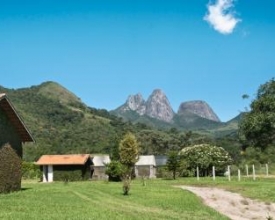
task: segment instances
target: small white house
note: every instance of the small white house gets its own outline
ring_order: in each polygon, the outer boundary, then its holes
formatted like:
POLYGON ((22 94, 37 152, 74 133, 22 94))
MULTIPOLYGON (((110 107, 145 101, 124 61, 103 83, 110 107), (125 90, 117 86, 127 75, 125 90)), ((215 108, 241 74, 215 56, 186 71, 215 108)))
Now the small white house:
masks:
POLYGON ((54 171, 69 172, 71 172, 77 170, 79 171, 79 176, 82 177, 86 174, 90 177, 91 176, 90 172, 91 172, 90 168, 91 162, 90 155, 88 154, 71 154, 67 155, 42 155, 38 161, 37 160, 36 165, 42 166, 43 170, 43 182, 52 182, 55 180, 54 175, 54 171))
POLYGON ((156 178, 156 165, 155 156, 153 155, 141 155, 135 165, 135 173, 136 177, 141 177, 156 178))

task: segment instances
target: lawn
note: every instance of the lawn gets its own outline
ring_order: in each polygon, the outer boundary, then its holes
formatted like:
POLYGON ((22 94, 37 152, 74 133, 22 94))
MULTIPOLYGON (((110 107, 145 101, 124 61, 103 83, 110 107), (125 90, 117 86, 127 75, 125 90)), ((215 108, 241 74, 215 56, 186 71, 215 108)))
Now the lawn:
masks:
POLYGON ((67 184, 59 182, 49 184, 33 182, 23 182, 21 191, 9 194, 4 194, 0 195, 1 206, 0 207, 0 219, 16 219, 25 220, 64 219, 123 219, 187 219, 206 220, 213 219, 222 220, 228 219, 215 211, 203 205, 200 199, 191 193, 172 186, 179 181, 148 180, 145 187, 140 180, 132 181, 131 191, 129 196, 122 196, 122 183, 110 183, 101 181, 95 182, 71 182, 67 184))
POLYGON ((240 182, 233 179, 229 182, 224 178, 218 178, 215 182, 210 178, 201 178, 199 182, 194 178, 183 178, 175 180, 147 180, 145 187, 140 179, 132 182, 130 196, 122 196, 122 183, 109 183, 104 181, 82 182, 70 182, 66 184, 62 182, 51 183, 23 182, 21 191, 9 194, 1 194, 0 197, 1 204, 0 209, 0 219, 18 219, 22 220, 41 219, 64 219, 68 220, 79 219, 170 219, 218 220, 228 219, 215 211, 203 205, 200 199, 191 193, 174 186, 186 185, 213 186, 223 188, 240 193, 248 197, 260 199, 264 201, 275 202, 275 188, 274 179, 258 179, 254 181, 250 179, 245 179, 240 182))

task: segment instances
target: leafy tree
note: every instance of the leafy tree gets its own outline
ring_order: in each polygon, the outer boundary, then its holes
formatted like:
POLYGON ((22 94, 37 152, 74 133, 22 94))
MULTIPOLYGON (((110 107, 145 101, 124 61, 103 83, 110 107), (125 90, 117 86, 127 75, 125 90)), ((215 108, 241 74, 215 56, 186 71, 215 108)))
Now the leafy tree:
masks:
POLYGON ((130 189, 131 177, 135 163, 138 161, 139 147, 136 137, 131 133, 127 133, 121 141, 119 145, 119 149, 120 161, 126 168, 126 170, 123 175, 123 189, 124 195, 128 195, 130 189))
POLYGON ((195 171, 198 166, 200 170, 203 177, 209 175, 212 169, 212 166, 215 166, 217 173, 222 172, 224 171, 226 166, 233 162, 229 154, 223 148, 215 146, 208 144, 199 144, 201 145, 196 145, 182 149, 180 153, 182 159, 186 162, 188 170, 195 171))
POLYGON ((131 133, 127 133, 121 141, 119 145, 119 148, 120 162, 130 168, 132 168, 138 160, 139 148, 139 146, 136 137, 131 133))
POLYGON ((275 82, 273 78, 271 80, 264 84, 260 86, 257 93, 255 98, 250 105, 251 110, 245 113, 243 117, 239 126, 239 130, 240 138, 244 145, 245 146, 251 146, 258 147, 262 150, 265 150, 270 144, 274 144, 275 138, 275 82))
POLYGON ((167 162, 166 167, 167 165, 167 169, 172 172, 173 176, 173 179, 176 179, 176 172, 179 170, 180 166, 180 158, 178 152, 174 151, 171 151, 168 155, 167 162))
POLYGON ((121 179, 121 178, 125 172, 125 166, 123 165, 118 161, 112 160, 110 163, 106 164, 105 165, 106 168, 105 173, 109 176, 109 180, 112 181, 120 181, 121 179))

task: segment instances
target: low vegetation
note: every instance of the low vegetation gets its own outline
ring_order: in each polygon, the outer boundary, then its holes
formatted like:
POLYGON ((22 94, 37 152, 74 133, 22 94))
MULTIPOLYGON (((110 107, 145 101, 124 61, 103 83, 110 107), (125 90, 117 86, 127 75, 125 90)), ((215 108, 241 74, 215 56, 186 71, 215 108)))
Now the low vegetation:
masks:
POLYGON ((193 194, 180 188, 174 186, 187 185, 208 186, 221 188, 240 193, 244 196, 265 201, 266 203, 275 202, 275 190, 274 179, 268 178, 262 178, 255 181, 251 179, 245 179, 239 182, 234 179, 229 182, 225 177, 218 178, 214 182, 210 177, 206 177, 197 182, 196 178, 179 178, 176 180, 165 180, 159 179, 146 181, 146 186, 142 185, 142 180, 134 180, 132 183, 132 189, 129 197, 125 197, 121 192, 121 183, 100 181, 92 182, 70 182, 66 184, 62 182, 57 182, 50 184, 24 181, 22 185, 23 189, 18 192, 0 195, 1 204, 0 209, 0 218, 9 220, 14 219, 30 220, 35 219, 47 220, 48 219, 149 219, 174 219, 223 220, 228 219, 212 209, 205 206, 200 199, 193 194))
POLYGON ((49 219, 144 219, 197 219, 195 220, 211 219, 215 220, 227 219, 213 210, 203 205, 202 201, 194 195, 179 188, 169 186, 177 182, 161 181, 147 181, 146 188, 139 179, 132 182, 131 196, 125 198, 121 192, 121 183, 93 182, 71 182, 66 184, 59 182, 51 184, 30 183, 24 182, 22 191, 5 195, 0 195, 1 202, 0 213, 0 218, 8 220, 11 219, 19 219, 23 220, 40 219, 44 220, 49 219))

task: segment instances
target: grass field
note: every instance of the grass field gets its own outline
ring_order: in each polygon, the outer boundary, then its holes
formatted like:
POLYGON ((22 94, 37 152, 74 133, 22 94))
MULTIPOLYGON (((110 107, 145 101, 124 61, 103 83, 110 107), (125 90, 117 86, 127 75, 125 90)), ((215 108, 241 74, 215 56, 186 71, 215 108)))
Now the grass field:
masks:
POLYGON ((21 220, 28 219, 58 219, 62 220, 85 219, 183 219, 206 220, 213 219, 222 220, 228 219, 215 211, 203 205, 200 199, 191 193, 173 186, 182 185, 210 185, 220 187, 239 192, 253 198, 259 198, 265 201, 275 201, 275 188, 274 179, 260 180, 253 181, 248 180, 240 182, 234 181, 229 182, 224 179, 219 179, 214 182, 210 179, 203 179, 198 182, 195 178, 186 178, 173 181, 169 180, 147 180, 144 187, 140 179, 132 182, 130 196, 122 196, 122 183, 110 183, 101 181, 95 182, 71 182, 67 184, 59 182, 48 184, 24 181, 20 192, 0 195, 0 219, 17 219, 21 220))

